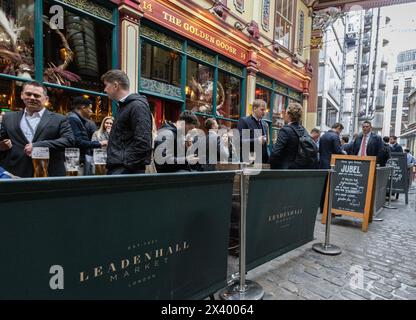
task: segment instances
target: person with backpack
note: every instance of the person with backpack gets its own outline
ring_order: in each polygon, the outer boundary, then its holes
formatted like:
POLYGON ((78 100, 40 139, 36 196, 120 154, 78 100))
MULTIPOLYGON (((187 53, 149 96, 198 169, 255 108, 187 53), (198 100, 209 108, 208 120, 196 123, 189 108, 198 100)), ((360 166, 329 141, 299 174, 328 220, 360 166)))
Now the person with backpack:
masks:
POLYGON ((391 147, 389 143, 390 139, 390 137, 386 136, 384 137, 383 138, 383 156, 382 156, 380 161, 380 165, 384 167, 389 159, 390 159, 392 150, 391 151, 391 147))
POLYGON ((318 149, 312 138, 301 124, 302 112, 302 106, 298 103, 290 103, 286 112, 286 121, 289 123, 283 127, 279 132, 276 142, 273 147, 269 161, 272 169, 313 169, 317 168, 318 160, 318 149))
POLYGON ((319 152, 320 156, 320 162, 319 169, 330 169, 330 163, 332 154, 342 154, 344 153, 341 147, 340 135, 344 127, 341 123, 335 123, 330 130, 323 135, 320 140, 319 152))

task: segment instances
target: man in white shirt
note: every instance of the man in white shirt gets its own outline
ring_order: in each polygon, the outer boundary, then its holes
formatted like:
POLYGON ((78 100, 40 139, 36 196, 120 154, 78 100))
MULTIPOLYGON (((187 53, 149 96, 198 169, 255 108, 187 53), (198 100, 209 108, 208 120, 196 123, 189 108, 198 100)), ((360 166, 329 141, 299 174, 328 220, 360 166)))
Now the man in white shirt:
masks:
POLYGON ((28 82, 23 85, 21 96, 22 101, 25 105, 25 109, 21 111, 10 112, 4 115, 0 132, 0 164, 8 171, 20 177, 33 177, 33 166, 31 156, 34 147, 48 147, 50 156, 48 170, 49 176, 65 176, 64 159, 64 148, 73 146, 74 142, 73 134, 70 126, 65 116, 51 112, 44 107, 48 101, 47 90, 42 84, 35 82, 28 82))

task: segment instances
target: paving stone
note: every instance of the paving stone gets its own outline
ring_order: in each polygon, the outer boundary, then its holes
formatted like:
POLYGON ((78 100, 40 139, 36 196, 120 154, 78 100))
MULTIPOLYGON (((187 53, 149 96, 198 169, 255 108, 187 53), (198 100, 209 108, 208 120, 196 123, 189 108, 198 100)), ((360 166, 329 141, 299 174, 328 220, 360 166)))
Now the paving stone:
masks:
POLYGON ((392 292, 395 288, 387 284, 384 284, 379 282, 375 282, 371 285, 373 285, 373 287, 383 290, 387 292, 392 292))
POLYGON ((402 283, 403 283, 408 286, 412 287, 416 287, 416 280, 414 279, 410 279, 405 277, 399 276, 396 278, 402 283))
POLYGON ((391 286, 396 289, 401 287, 401 282, 397 280, 393 279, 385 279, 384 282, 390 286, 391 286))
POLYGON ((284 281, 277 284, 279 285, 279 286, 288 291, 296 295, 300 294, 299 293, 299 290, 297 286, 293 283, 289 281, 284 281))
POLYGON ((365 300, 367 299, 359 295, 353 293, 353 292, 346 290, 342 290, 340 294, 349 300, 365 300))
POLYGON ((299 293, 300 297, 301 297, 307 300, 325 300, 322 297, 306 289, 301 289, 299 293))
POLYGON ((371 293, 363 289, 353 288, 355 289, 347 287, 347 291, 349 291, 364 298, 364 299, 371 300, 373 296, 371 293))
POLYGON ((399 289, 394 291, 394 296, 396 296, 402 299, 409 300, 413 300, 415 299, 415 295, 409 293, 403 290, 399 289))

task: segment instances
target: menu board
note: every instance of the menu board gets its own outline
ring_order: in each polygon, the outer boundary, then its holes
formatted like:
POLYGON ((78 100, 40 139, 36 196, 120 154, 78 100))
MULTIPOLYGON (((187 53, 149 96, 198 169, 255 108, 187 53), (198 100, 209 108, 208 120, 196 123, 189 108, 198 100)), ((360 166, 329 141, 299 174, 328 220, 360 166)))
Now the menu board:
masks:
POLYGON ((338 159, 335 163, 335 169, 336 173, 334 176, 333 184, 334 188, 332 205, 333 209, 355 212, 364 214, 368 185, 368 178, 370 170, 370 162, 366 161, 343 159, 338 159))
MULTIPOLYGON (((376 157, 365 157, 341 155, 332 155, 331 162, 335 167, 335 171, 332 175, 332 186, 333 190, 332 199, 332 214, 338 214, 350 216, 363 219, 363 231, 367 231, 372 206, 376 164, 376 157)), ((323 223, 326 223, 328 210, 329 184, 326 190, 325 206, 324 207, 323 223)))
POLYGON ((393 192, 400 193, 407 192, 408 183, 407 174, 407 154, 399 152, 401 153, 392 153, 390 158, 385 166, 391 166, 394 168, 393 177, 393 192))

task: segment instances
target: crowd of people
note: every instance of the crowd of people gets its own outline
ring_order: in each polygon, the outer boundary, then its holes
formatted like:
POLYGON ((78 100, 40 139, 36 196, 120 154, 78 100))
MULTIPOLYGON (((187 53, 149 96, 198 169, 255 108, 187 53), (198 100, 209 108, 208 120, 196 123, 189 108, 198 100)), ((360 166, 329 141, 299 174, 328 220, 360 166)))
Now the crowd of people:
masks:
MULTIPOLYGON (((49 111, 45 107, 48 101, 47 87, 37 82, 27 82, 23 84, 21 98, 25 106, 25 110, 10 112, 3 115, 0 130, 0 178, 21 177, 34 177, 34 170, 31 159, 33 149, 38 147, 49 148, 48 176, 65 176, 65 148, 78 148, 80 152, 79 162, 81 174, 90 176, 94 171, 94 149, 106 150, 107 175, 134 174, 149 172, 165 173, 169 172, 214 171, 217 163, 242 162, 252 161, 267 164, 273 169, 329 169, 332 154, 345 154, 361 156, 376 156, 378 164, 384 167, 392 152, 404 152, 394 136, 382 138, 373 132, 371 122, 365 120, 362 124, 362 132, 349 141, 349 138, 341 135, 344 128, 341 123, 335 123, 330 130, 321 135, 320 129, 313 129, 309 134, 302 124, 302 106, 297 103, 290 103, 286 111, 286 125, 280 129, 275 144, 270 148, 269 125, 264 119, 268 106, 264 100, 254 100, 251 115, 240 118, 235 130, 221 126, 212 118, 204 119, 204 124, 200 125, 200 119, 191 111, 183 111, 176 122, 167 121, 157 130, 146 96, 130 92, 130 83, 126 74, 119 70, 110 70, 102 76, 105 92, 111 100, 117 102, 117 116, 115 120, 110 116, 104 118, 99 128, 89 119, 92 113, 92 102, 84 97, 78 97, 73 100, 69 114, 63 115, 49 111)), ((415 158, 407 151, 409 164, 416 164, 415 158)))

